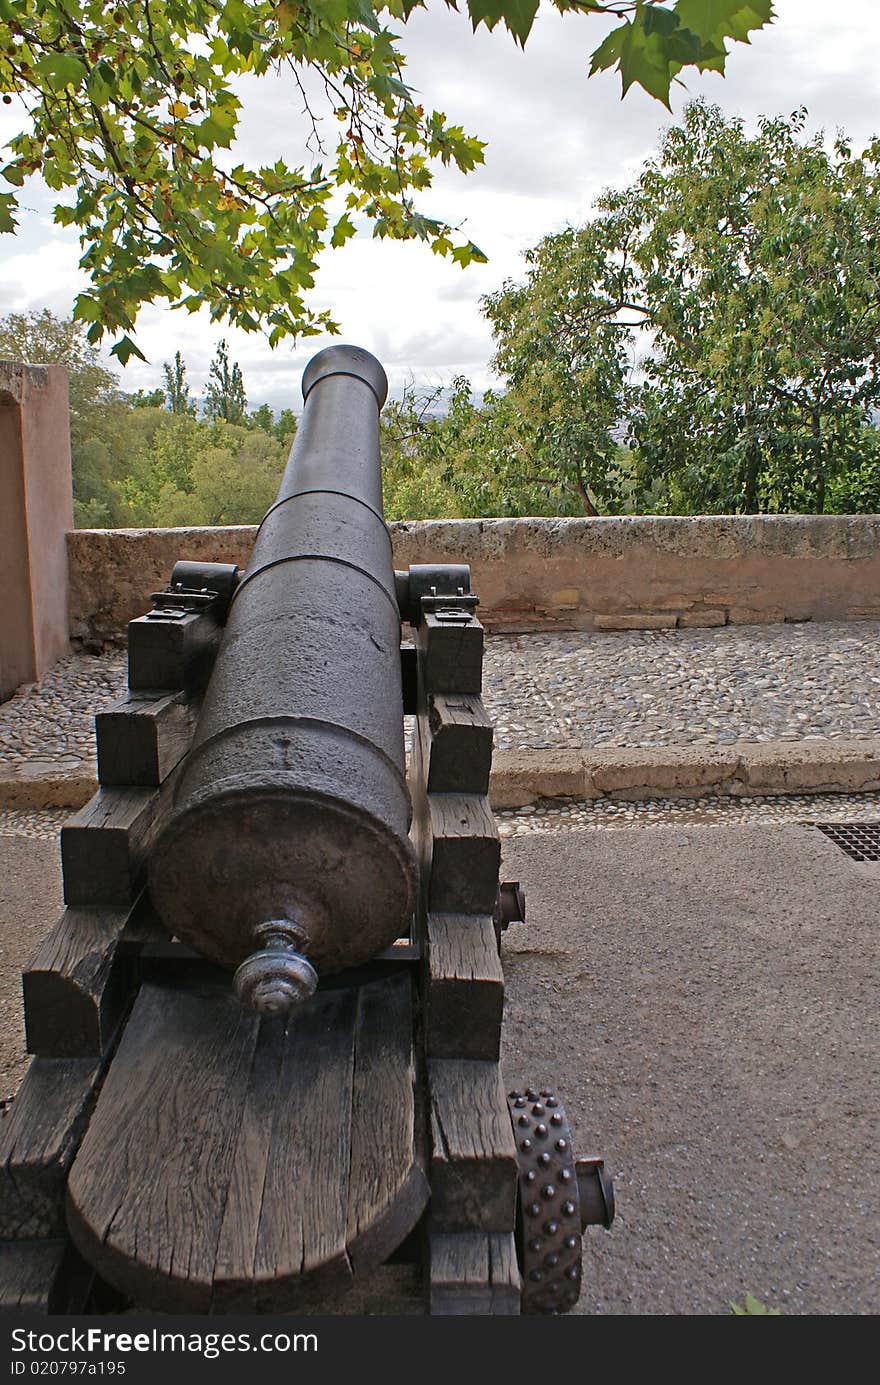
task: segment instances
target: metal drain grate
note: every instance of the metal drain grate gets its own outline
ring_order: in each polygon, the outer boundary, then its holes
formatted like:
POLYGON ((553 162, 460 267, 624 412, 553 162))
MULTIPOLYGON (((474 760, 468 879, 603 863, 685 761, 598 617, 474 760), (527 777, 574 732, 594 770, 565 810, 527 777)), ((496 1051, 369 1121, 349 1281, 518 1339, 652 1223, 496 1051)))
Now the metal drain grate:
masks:
POLYGON ((831 824, 813 823, 812 825, 827 836, 855 861, 872 862, 880 861, 880 823, 837 823, 831 824))

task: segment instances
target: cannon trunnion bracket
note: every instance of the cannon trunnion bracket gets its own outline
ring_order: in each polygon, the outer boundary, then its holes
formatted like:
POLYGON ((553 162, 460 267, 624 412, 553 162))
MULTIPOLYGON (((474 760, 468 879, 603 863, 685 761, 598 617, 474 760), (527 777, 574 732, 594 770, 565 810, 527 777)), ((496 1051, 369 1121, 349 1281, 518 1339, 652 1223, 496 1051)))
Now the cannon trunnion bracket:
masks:
POLYGON ((96 718, 100 791, 61 831, 65 910, 22 975, 30 1071, 0 1125, 0 1311, 327 1312, 357 1282, 367 1311, 381 1311, 391 1277, 402 1272, 431 1314, 510 1314, 569 1310, 581 1290, 581 1233, 588 1224, 611 1225, 614 1190, 600 1158, 576 1159, 561 1099, 546 1088, 505 1093, 499 1061, 504 982, 499 952, 503 929, 525 918, 519 882, 499 882, 500 841, 488 798, 493 730, 481 699, 484 636, 467 566, 431 564, 394 572, 382 508, 377 419, 387 388, 380 364, 356 347, 333 347, 314 358, 304 375, 305 412, 277 500, 264 519, 246 572, 225 564, 179 562, 148 613, 129 625, 129 696, 96 718), (415 717, 408 773, 404 753, 404 714, 415 717))

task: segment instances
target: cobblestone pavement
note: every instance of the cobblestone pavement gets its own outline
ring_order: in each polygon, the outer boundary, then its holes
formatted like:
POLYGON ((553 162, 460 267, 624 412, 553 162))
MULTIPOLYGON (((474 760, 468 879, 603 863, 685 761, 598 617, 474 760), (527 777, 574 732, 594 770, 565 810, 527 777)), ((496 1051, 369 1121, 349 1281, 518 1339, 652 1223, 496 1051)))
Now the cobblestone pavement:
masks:
MULTIPOLYGON (((496 748, 644 747, 680 744, 727 744, 737 741, 867 738, 880 735, 880 622, 725 627, 707 630, 604 633, 555 633, 488 637, 483 699, 496 725, 496 748)), ((46 765, 46 774, 94 762, 93 715, 124 693, 125 655, 118 651, 104 656, 72 656, 0 707, 0 768, 46 765)))
MULTIPOLYGON (((880 822, 880 794, 827 794, 804 796, 755 797, 711 796, 701 799, 660 799, 629 801, 557 799, 545 800, 514 810, 496 810, 495 814, 501 838, 551 830, 576 831, 636 827, 664 827, 684 825, 808 824, 818 822, 880 822)), ((27 811, 0 808, 0 835, 16 835, 53 839, 74 811, 64 809, 27 811)))
POLYGON ((495 721, 497 748, 598 747, 643 747, 679 744, 728 744, 738 740, 755 741, 874 737, 880 733, 880 626, 877 622, 724 627, 710 630, 532 634, 489 639, 483 698, 495 721))

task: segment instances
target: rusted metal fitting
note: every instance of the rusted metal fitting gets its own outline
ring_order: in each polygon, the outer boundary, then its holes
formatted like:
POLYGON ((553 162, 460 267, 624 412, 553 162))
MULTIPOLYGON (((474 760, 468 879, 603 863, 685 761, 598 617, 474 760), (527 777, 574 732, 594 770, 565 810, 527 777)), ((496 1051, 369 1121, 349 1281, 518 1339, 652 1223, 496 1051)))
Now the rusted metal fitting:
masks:
POLYGON ((231 602, 241 578, 241 572, 235 564, 205 563, 183 560, 175 563, 166 590, 152 594, 153 609, 147 617, 162 619, 175 618, 180 619, 192 612, 208 610, 220 625, 225 624, 231 602))
POLYGON ((609 1230, 615 1215, 615 1205, 613 1179, 604 1166, 604 1160, 600 1157, 585 1157, 576 1159, 575 1170, 579 1193, 581 1224, 583 1229, 590 1225, 599 1225, 609 1230))
POLYGON ((302 953, 308 939, 303 930, 289 919, 268 920, 254 930, 254 936, 261 945, 236 970, 233 983, 236 994, 243 1005, 266 1017, 286 1016, 315 992, 318 980, 318 974, 302 953))
POLYGON ((500 882, 497 909, 500 929, 505 931, 512 922, 525 922, 526 915, 525 911, 526 903, 525 892, 518 881, 500 882))
POLYGON ((460 599, 466 599, 464 615, 471 615, 479 600, 471 593, 471 576, 469 564, 413 564, 405 571, 396 570, 394 575, 397 598, 402 619, 417 625, 421 620, 424 608, 423 602, 428 601, 428 609, 435 610, 435 603, 441 607, 456 606, 460 599))

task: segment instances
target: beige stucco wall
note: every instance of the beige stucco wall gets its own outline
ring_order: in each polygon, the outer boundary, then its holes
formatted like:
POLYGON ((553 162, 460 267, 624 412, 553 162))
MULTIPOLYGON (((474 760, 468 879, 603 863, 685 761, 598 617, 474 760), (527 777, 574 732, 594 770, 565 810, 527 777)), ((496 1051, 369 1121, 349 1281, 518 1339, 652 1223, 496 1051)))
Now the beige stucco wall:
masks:
POLYGON ((67 373, 63 367, 0 361, 0 588, 4 598, 0 613, 0 702, 22 683, 38 677, 68 650, 68 566, 64 535, 73 526, 67 373))
MULTIPOLYGON (((513 519, 392 523, 396 567, 415 562, 470 562, 485 624, 500 629, 569 628, 665 628, 790 620, 880 619, 880 516, 712 516, 578 519, 513 519)), ((80 530, 68 534, 71 632, 75 639, 93 642, 122 637, 128 620, 148 609, 150 593, 163 587, 177 558, 246 563, 256 530, 251 526, 209 529, 135 530, 80 530)))

